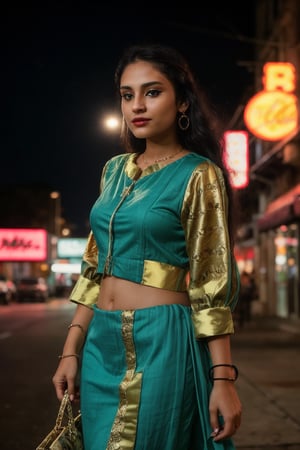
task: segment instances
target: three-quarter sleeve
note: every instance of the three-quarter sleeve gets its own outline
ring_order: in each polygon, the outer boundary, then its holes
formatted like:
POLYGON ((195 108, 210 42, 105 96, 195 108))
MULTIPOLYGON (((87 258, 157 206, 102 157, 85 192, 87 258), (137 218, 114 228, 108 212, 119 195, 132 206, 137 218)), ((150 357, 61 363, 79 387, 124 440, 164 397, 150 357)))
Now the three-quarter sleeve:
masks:
POLYGON ((233 333, 234 331, 232 312, 237 301, 239 288, 239 275, 237 266, 230 243, 228 224, 228 202, 223 175, 219 167, 207 161, 198 166, 194 171, 189 181, 184 197, 182 209, 182 222, 186 237, 187 248, 190 264, 188 291, 192 309, 192 317, 196 338, 200 338, 233 333))
MULTIPOLYGON (((99 296, 101 280, 102 278, 101 274, 97 273, 98 263, 98 248, 92 231, 90 231, 81 263, 81 273, 70 295, 70 301, 82 304, 91 308, 97 301, 99 296)), ((105 180, 105 176, 107 169, 108 163, 107 161, 101 173, 99 193, 101 193, 103 189, 105 180)))
POLYGON ((92 230, 88 237, 87 243, 82 260, 81 265, 81 273, 70 295, 70 300, 73 302, 82 304, 86 306, 92 307, 96 303, 99 296, 101 279, 101 275, 97 273, 98 257, 98 250, 92 230))

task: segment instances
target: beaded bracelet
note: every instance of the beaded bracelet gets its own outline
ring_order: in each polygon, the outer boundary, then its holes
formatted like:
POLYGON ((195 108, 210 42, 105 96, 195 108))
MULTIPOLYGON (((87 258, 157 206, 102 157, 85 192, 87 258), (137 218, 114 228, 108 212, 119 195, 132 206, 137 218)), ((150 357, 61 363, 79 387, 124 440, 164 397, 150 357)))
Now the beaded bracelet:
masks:
POLYGON ((215 364, 217 365, 213 365, 209 370, 209 377, 211 381, 215 381, 222 380, 229 381, 233 382, 237 380, 239 374, 238 370, 236 366, 232 364, 215 364), (234 371, 234 377, 213 377, 213 369, 217 367, 229 367, 233 369, 234 371))
POLYGON ((77 357, 75 358, 79 359, 80 355, 76 354, 64 354, 66 355, 62 354, 64 355, 59 355, 58 358, 61 359, 67 358, 70 357, 77 357))
POLYGON ((81 324, 77 323, 71 323, 68 327, 68 329, 72 329, 70 328, 75 327, 81 328, 79 329, 81 330, 83 334, 87 334, 86 333, 84 329, 81 324))

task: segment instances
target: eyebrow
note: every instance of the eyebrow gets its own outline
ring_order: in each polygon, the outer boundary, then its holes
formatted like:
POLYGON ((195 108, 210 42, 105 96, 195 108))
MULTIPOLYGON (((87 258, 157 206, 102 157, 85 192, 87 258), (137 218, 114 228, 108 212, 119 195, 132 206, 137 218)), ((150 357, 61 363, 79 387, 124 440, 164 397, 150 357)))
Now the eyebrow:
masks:
MULTIPOLYGON (((140 86, 144 88, 145 88, 155 85, 161 85, 163 84, 159 81, 151 81, 146 83, 145 83, 140 86)), ((119 89, 132 89, 132 87, 131 86, 124 85, 119 87, 121 88, 119 89)))

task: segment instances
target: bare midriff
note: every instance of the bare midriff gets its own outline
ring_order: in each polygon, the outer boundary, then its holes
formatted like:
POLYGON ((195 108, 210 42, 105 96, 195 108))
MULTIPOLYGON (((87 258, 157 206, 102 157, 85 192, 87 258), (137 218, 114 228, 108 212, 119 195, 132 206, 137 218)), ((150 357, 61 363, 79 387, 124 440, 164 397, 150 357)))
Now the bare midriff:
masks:
POLYGON ((176 304, 181 304, 186 306, 190 305, 189 299, 186 292, 178 292, 162 289, 146 286, 126 280, 112 276, 106 276, 101 282, 101 288, 99 298, 97 304, 98 308, 105 310, 131 310, 144 308, 161 305, 176 304))

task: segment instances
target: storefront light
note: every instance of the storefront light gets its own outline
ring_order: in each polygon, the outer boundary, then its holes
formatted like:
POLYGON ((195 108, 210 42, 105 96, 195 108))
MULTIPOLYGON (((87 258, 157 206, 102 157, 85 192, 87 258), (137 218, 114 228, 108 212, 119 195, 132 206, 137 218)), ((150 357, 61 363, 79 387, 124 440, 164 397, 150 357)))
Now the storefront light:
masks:
POLYGON ((51 271, 55 273, 63 273, 68 274, 66 273, 73 274, 80 274, 81 269, 81 265, 80 263, 76 264, 75 263, 65 264, 55 263, 51 265, 51 271))

